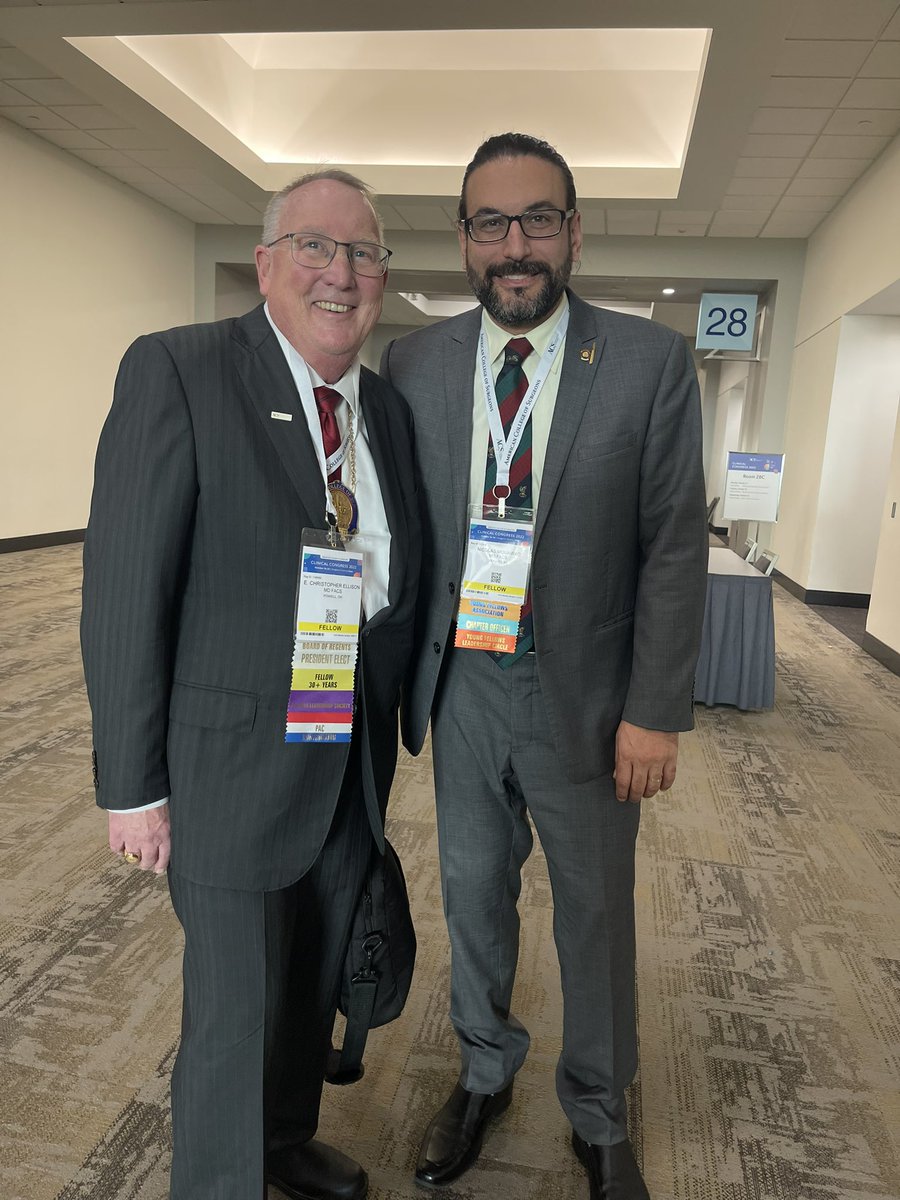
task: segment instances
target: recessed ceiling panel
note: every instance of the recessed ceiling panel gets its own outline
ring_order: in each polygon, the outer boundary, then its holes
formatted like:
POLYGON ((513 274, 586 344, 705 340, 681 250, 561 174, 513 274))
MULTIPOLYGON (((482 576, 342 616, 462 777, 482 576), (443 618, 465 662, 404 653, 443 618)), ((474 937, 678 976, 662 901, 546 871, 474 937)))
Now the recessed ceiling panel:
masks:
POLYGON ((378 191, 416 195, 452 194, 473 147, 492 132, 523 128, 564 146, 582 196, 664 198, 677 195, 701 86, 709 42, 709 29, 566 29, 322 32, 71 38, 73 45, 261 186, 274 189, 304 169, 326 164, 358 170, 378 191))

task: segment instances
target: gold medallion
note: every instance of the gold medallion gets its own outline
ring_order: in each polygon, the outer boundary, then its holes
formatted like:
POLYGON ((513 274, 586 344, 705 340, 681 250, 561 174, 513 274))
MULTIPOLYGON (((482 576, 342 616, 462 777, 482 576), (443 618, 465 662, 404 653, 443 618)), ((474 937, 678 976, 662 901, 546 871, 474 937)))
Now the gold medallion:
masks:
POLYGON ((329 492, 334 508, 338 529, 342 538, 346 538, 348 533, 357 532, 358 520, 358 507, 353 493, 343 484, 339 482, 333 482, 328 485, 329 492))

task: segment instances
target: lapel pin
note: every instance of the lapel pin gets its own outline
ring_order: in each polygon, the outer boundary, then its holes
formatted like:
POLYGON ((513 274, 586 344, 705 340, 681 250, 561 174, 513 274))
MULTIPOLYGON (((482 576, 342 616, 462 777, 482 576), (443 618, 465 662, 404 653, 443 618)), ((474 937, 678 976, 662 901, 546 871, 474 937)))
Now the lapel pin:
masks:
POLYGON ((270 415, 272 419, 273 419, 291 422, 293 418, 291 413, 272 411, 270 415))
POLYGON ((595 348, 595 344, 592 343, 591 347, 588 349, 582 349, 580 353, 581 361, 592 364, 594 360, 595 348))

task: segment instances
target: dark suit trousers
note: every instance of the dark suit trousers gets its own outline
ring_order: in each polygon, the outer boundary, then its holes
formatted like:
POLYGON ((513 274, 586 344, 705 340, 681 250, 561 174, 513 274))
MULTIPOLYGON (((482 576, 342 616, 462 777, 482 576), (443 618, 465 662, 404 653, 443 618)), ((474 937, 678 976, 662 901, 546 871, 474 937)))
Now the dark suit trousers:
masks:
POLYGON ((452 949, 451 1016, 460 1043, 463 1085, 476 1093, 493 1093, 504 1087, 523 1063, 529 1044, 528 1032, 510 1010, 519 950, 518 902, 522 867, 532 848, 531 816, 546 856, 553 897, 553 926, 563 990, 563 1041, 557 1069, 557 1090, 563 1108, 576 1131, 588 1142, 611 1144, 627 1136, 625 1090, 636 1072, 634 905, 634 853, 640 806, 618 803, 610 775, 577 785, 566 780, 550 734, 534 655, 528 654, 504 671, 487 654, 468 650, 450 650, 432 723, 438 829, 444 903, 452 949))
POLYGON ((271 892, 249 892, 206 887, 169 872, 172 901, 185 935, 182 1039, 172 1078, 173 1152, 170 1200, 255 1200, 264 1196, 265 1153, 303 1142, 314 1136, 349 931, 374 845, 362 798, 357 755, 352 755, 328 838, 312 868, 292 886, 271 892))

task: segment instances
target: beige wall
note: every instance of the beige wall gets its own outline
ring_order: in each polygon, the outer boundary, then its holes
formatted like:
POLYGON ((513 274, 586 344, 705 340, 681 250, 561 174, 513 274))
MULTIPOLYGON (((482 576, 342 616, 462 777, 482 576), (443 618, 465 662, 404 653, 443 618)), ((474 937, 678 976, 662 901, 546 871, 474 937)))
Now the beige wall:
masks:
POLYGON ((900 411, 898 411, 889 478, 883 505, 872 595, 867 621, 866 631, 883 643, 900 652, 900 557, 900 411))
MULTIPOLYGON (((809 240, 800 305, 785 438, 786 462, 780 521, 774 536, 774 547, 782 556, 777 568, 806 589, 851 591, 838 571, 820 567, 827 561, 814 554, 817 525, 834 515, 832 490, 823 469, 835 390, 841 323, 846 314, 900 280, 900 138, 894 141, 809 240)), ((900 537, 885 535, 883 525, 871 590, 871 610, 881 632, 872 634, 900 653, 900 613, 896 585, 900 572, 900 537)), ((863 425, 868 418, 865 397, 860 397, 855 419, 863 425)), ((835 410, 836 430, 841 415, 835 410)), ((885 497, 877 508, 883 513, 885 497)))
POLYGON ((797 343, 803 342, 900 278, 900 141, 898 137, 885 151, 811 237, 809 241, 797 325, 797 343))
POLYGON ((808 586, 812 589, 864 594, 872 591, 877 546, 888 479, 900 387, 900 316, 848 316, 842 318, 831 401, 808 586))
POLYGON ((141 333, 194 320, 194 224, 13 124, 0 119, 0 155, 4 181, 0 193, 0 258, 3 280, 0 308, 0 539, 84 527, 88 515, 94 449, 110 400, 117 365, 126 346, 141 333))
POLYGON ((791 392, 785 436, 785 462, 778 523, 772 534, 773 547, 780 555, 778 570, 804 587, 808 586, 828 425, 828 420, 840 334, 840 321, 836 322, 795 348, 791 392))
POLYGON ((707 502, 718 496, 719 501, 713 516, 713 525, 720 527, 726 524, 723 511, 727 455, 729 451, 742 449, 740 435, 744 402, 747 392, 751 364, 745 362, 722 360, 719 371, 713 427, 704 430, 704 441, 709 443, 709 470, 707 478, 707 502))
POLYGON ((215 306, 213 319, 218 320, 242 316, 258 305, 262 298, 258 290, 255 278, 249 279, 246 272, 224 264, 217 264, 215 271, 215 306))

